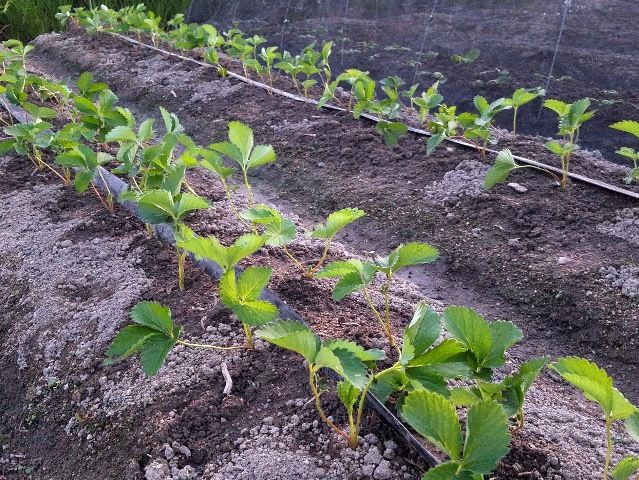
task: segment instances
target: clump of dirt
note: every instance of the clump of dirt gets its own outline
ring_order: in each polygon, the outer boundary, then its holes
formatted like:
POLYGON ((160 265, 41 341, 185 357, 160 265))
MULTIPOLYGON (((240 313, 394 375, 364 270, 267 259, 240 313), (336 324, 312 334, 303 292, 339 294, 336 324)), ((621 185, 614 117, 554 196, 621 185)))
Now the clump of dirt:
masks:
POLYGON ((600 273, 603 281, 604 281, 613 287, 620 290, 622 294, 630 298, 639 298, 639 267, 632 265, 623 265, 618 268, 614 266, 604 267, 600 268, 600 273))
POLYGON ((442 180, 436 181, 424 188, 424 198, 432 202, 437 203, 445 202, 467 196, 473 197, 481 194, 484 190, 483 186, 486 174, 490 167, 484 163, 474 160, 464 160, 457 165, 454 169, 444 174, 442 180))
POLYGON ((639 245, 639 208, 626 208, 617 212, 615 218, 611 220, 606 220, 597 226, 597 230, 602 233, 626 240, 628 242, 635 245, 639 245))

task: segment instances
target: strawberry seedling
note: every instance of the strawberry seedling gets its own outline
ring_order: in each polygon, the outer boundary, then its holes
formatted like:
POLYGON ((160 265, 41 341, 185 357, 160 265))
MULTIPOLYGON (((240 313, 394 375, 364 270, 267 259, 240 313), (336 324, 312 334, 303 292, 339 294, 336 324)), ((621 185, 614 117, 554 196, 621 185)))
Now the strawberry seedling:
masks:
POLYGON ((239 166, 242 172, 244 182, 247 192, 247 197, 249 208, 253 206, 254 202, 254 196, 248 178, 248 173, 251 169, 271 163, 277 159, 273 148, 269 145, 254 145, 253 131, 247 126, 237 121, 233 121, 228 124, 228 136, 229 140, 213 144, 209 148, 218 153, 236 162, 239 166))
POLYGON ((368 388, 373 377, 368 374, 368 370, 385 357, 384 352, 377 349, 366 350, 354 342, 343 340, 322 340, 307 326, 291 320, 281 320, 261 326, 256 332, 256 336, 273 344, 301 355, 307 362, 309 374, 309 383, 318 413, 323 421, 334 431, 346 440, 351 449, 358 446, 358 436, 361 425, 361 413, 368 388), (343 402, 348 414, 350 431, 346 431, 337 426, 326 414, 321 404, 320 394, 318 386, 318 374, 322 368, 328 368, 345 379, 337 385, 338 398, 343 402), (354 405, 359 401, 358 416, 354 416, 354 405))
POLYGON ((248 348, 253 348, 253 334, 251 328, 265 323, 275 319, 278 314, 277 308, 270 303, 259 299, 261 292, 268 282, 271 272, 268 268, 249 267, 236 279, 235 267, 239 262, 253 254, 265 244, 267 237, 254 234, 247 234, 240 237, 229 247, 225 247, 214 237, 195 237, 177 242, 178 247, 192 253, 198 258, 204 258, 212 261, 219 265, 222 270, 222 275, 219 283, 220 293, 220 298, 225 306, 233 311, 242 324, 245 333, 248 348))
POLYGON ((513 93, 512 97, 506 100, 506 104, 513 108, 513 126, 512 130, 513 136, 516 136, 517 124, 517 116, 519 108, 541 96, 545 96, 545 90, 540 88, 530 90, 523 88, 519 88, 513 93))
POLYGON ((438 250, 427 243, 417 242, 402 244, 397 247, 386 257, 377 257, 371 262, 365 262, 355 259, 333 262, 315 274, 316 278, 339 278, 333 290, 333 299, 337 301, 356 291, 361 291, 391 346, 399 350, 392 332, 390 313, 390 289, 395 275, 400 269, 433 262, 438 258, 439 254, 438 250), (383 273, 385 280, 380 290, 384 299, 384 309, 382 314, 374 305, 368 289, 377 272, 383 273))
MULTIPOLYGON (((627 400, 620 391, 614 387, 613 379, 602 369, 595 364, 585 359, 577 357, 564 357, 551 364, 550 368, 561 375, 566 381, 581 391, 587 400, 597 403, 601 408, 605 418, 606 436, 606 454, 602 480, 608 480, 611 465, 613 450, 612 425, 618 421, 625 421, 628 434, 639 442, 639 409, 627 400)), ((612 480, 626 480, 639 471, 639 457, 625 457, 611 473, 612 480)))
POLYGON ((546 148, 559 157, 561 161, 562 169, 562 178, 561 183, 562 189, 566 190, 569 171, 570 159, 573 153, 578 147, 579 136, 582 125, 596 114, 596 110, 588 111, 590 105, 590 101, 587 97, 570 104, 566 103, 559 100, 553 99, 546 100, 543 105, 557 114, 559 121, 559 130, 558 134, 563 137, 563 143, 554 140, 545 144, 546 148))
MULTIPOLYGON (((633 167, 625 179, 626 183, 630 184, 634 181, 639 183, 639 151, 629 147, 621 147, 616 153, 630 159, 633 163, 633 167)), ((610 126, 611 128, 634 135, 639 140, 639 121, 624 120, 616 123, 610 126)))
POLYGON ((172 319, 171 310, 157 302, 143 301, 135 305, 129 314, 133 324, 125 326, 117 335, 107 349, 105 364, 111 365, 135 354, 140 352, 140 362, 145 376, 153 376, 160 370, 168 354, 176 344, 188 347, 218 350, 226 350, 239 349, 244 347, 226 347, 188 342, 181 338, 183 327, 175 325, 172 319))
POLYGON ((177 241, 178 281, 180 290, 184 290, 184 266, 186 254, 180 245, 183 241, 187 241, 193 236, 189 229, 182 225, 183 220, 190 214, 196 211, 209 208, 209 203, 201 197, 187 192, 180 193, 181 182, 177 182, 172 191, 161 189, 147 190, 137 197, 138 212, 141 218, 149 225, 155 225, 165 223, 170 223, 176 233, 177 241))

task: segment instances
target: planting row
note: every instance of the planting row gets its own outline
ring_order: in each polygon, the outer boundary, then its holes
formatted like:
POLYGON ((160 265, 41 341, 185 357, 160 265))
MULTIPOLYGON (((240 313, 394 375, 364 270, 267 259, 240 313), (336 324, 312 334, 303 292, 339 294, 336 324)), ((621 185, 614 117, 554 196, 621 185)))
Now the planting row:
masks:
MULTIPOLYGON (((375 128, 391 149, 408 130, 407 124, 415 123, 427 129, 431 135, 427 142, 427 154, 432 153, 445 139, 461 139, 474 145, 484 158, 488 144, 497 144, 493 123, 496 115, 511 110, 513 119, 512 136, 516 135, 518 109, 546 94, 543 89, 518 88, 510 98, 500 98, 491 102, 482 96, 476 96, 473 100, 477 112, 457 112, 457 107, 444 104, 436 83, 421 92, 417 83, 407 88, 403 80, 395 75, 376 82, 366 72, 351 68, 334 77, 329 60, 334 42, 326 42, 317 50, 313 42, 297 55, 281 51, 275 46, 266 46, 267 39, 258 35, 248 36, 235 27, 221 33, 211 25, 185 24, 183 15, 179 14, 167 22, 167 29, 161 28, 162 20, 142 4, 136 7, 127 7, 117 11, 103 6, 89 10, 65 5, 57 16, 64 26, 73 21, 91 33, 106 31, 149 36, 155 46, 161 41, 181 50, 200 50, 203 61, 216 65, 220 75, 224 76, 228 72, 221 62, 223 54, 240 62, 245 76, 257 75, 261 81, 272 86, 280 74, 290 78, 293 88, 307 99, 312 89, 319 85, 323 90, 318 102, 318 108, 332 101, 341 104, 358 119, 364 111, 380 118, 375 128), (341 94, 341 87, 345 87, 347 100, 341 94), (383 94, 378 98, 378 90, 383 94)), ((546 99, 542 105, 557 114, 559 139, 546 142, 545 147, 558 157, 563 174, 559 179, 552 172, 542 169, 561 183, 563 190, 567 187, 570 160, 578 145, 581 126, 595 115, 596 110, 590 110, 590 99, 584 98, 571 104, 557 99, 546 99)), ((506 179, 511 171, 521 168, 540 168, 517 165, 509 152, 503 151, 485 183, 486 190, 506 179)), ((633 166, 625 179, 626 183, 639 182, 639 151, 629 147, 621 147, 617 153, 631 160, 633 166)), ((632 134, 639 140, 639 121, 624 120, 613 124, 611 128, 632 134)))
MULTIPOLYGON (((30 159, 36 168, 49 170, 67 185, 73 184, 80 193, 91 189, 111 211, 115 200, 109 192, 100 192, 93 181, 106 169, 127 179, 130 186, 120 197, 135 203, 151 234, 151 225, 170 223, 176 235, 177 283, 183 288, 187 253, 216 262, 224 272, 219 281, 219 301, 234 313, 246 337, 245 345, 209 345, 190 342, 167 308, 156 302, 141 302, 131 309, 131 324, 124 327, 106 350, 107 365, 138 354, 145 375, 156 375, 170 350, 178 344, 188 347, 220 350, 253 348, 254 336, 300 355, 307 361, 309 386, 320 418, 353 448, 358 446, 365 398, 369 391, 382 401, 394 404, 401 417, 447 456, 447 461, 424 474, 426 479, 479 479, 491 472, 507 452, 511 436, 524 426, 524 404, 526 393, 548 361, 545 357, 530 359, 509 375, 498 372, 506 365, 505 352, 522 338, 522 332, 509 321, 488 322, 472 308, 448 307, 441 314, 422 303, 415 306, 414 317, 402 333, 392 330, 389 289, 401 268, 437 261, 438 250, 427 243, 415 242, 397 246, 389 255, 368 260, 352 259, 326 263, 331 244, 341 230, 364 215, 362 210, 349 208, 334 212, 307 234, 323 243, 323 255, 311 265, 306 265, 286 247, 298 233, 296 225, 275 208, 254 202, 248 171, 276 161, 272 146, 256 144, 251 128, 239 122, 229 122, 227 138, 207 146, 197 145, 185 132, 176 116, 162 108, 163 134, 156 132, 153 118, 138 122, 129 110, 121 106, 108 85, 94 81, 90 73, 83 73, 72 87, 28 73, 24 62, 31 47, 12 40, 4 44, 0 82, 8 100, 28 112, 30 122, 6 126, 0 148, 2 154, 11 150, 30 159), (336 302, 353 293, 365 297, 372 317, 388 340, 387 349, 367 349, 346 339, 321 339, 304 324, 281 317, 276 306, 262 299, 260 294, 269 283, 271 268, 252 266, 244 270, 235 268, 266 244, 280 249, 309 281, 318 278, 336 278, 333 295, 336 302), (195 192, 186 179, 187 169, 202 168, 215 173, 226 193, 226 205, 246 232, 230 245, 223 245, 214 237, 201 237, 188 226, 189 214, 209 207, 209 202, 195 192), (334 371, 341 379, 334 388, 347 414, 348 426, 336 425, 322 407, 319 375, 324 368, 334 371), (241 211, 236 207, 233 191, 238 183, 244 186, 248 208, 241 211), (374 303, 371 293, 380 278, 382 305, 374 303)), ((628 434, 639 441, 639 410, 621 395, 606 372, 584 358, 565 357, 549 365, 603 409, 608 435, 608 450, 602 478, 629 479, 639 468, 639 458, 629 456, 612 469, 612 424, 625 419, 628 434)))

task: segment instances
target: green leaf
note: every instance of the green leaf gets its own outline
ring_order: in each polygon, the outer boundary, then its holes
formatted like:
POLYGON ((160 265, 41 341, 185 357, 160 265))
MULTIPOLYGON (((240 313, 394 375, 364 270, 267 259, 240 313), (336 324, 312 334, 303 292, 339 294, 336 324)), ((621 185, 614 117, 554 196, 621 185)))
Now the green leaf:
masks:
POLYGON ((426 473, 421 480, 460 480, 457 474, 460 465, 456 462, 445 462, 429 469, 426 473))
POLYGON ((637 412, 627 419, 625 423, 626 429, 628 433, 635 441, 639 442, 639 412, 637 412))
POLYGON ((518 167, 510 150, 506 149, 499 152, 492 167, 488 172, 484 180, 484 189, 488 190, 492 188, 497 184, 505 181, 511 172, 518 167))
POLYGON ((627 419, 638 411, 619 391, 614 388, 612 378, 602 369, 595 364, 585 359, 577 357, 564 357, 549 366, 558 373, 568 382, 582 391, 587 400, 594 401, 600 405, 605 415, 613 420, 627 419))
POLYGON ((331 278, 342 277, 349 274, 353 273, 357 273, 357 268, 354 263, 360 260, 353 259, 352 260, 342 261, 336 261, 331 263, 327 265, 314 274, 315 278, 331 278))
POLYGON ((268 283, 273 269, 266 267, 248 267, 239 277, 237 284, 237 289, 238 297, 242 300, 257 300, 261 293, 268 283))
POLYGON ((76 84, 78 89, 81 93, 83 93, 87 92, 92 83, 93 79, 91 72, 83 72, 79 77, 76 84))
POLYGON ((488 367, 499 367, 505 365, 505 351, 523 338, 523 332, 511 322, 505 321, 496 321, 489 324, 492 340, 492 350, 483 364, 488 367))
POLYGON ((255 335, 259 338, 285 349, 290 350, 299 354, 303 357, 311 364, 313 364, 321 345, 319 338, 307 326, 292 320, 280 320, 262 326, 256 330, 255 335))
POLYGON ((239 237, 227 250, 227 261, 229 266, 233 266, 254 253, 262 247, 266 243, 267 238, 261 235, 251 234, 246 234, 239 237))
POLYGON ((171 192, 161 189, 147 191, 138 197, 138 210, 140 215, 147 224, 158 224, 177 221, 174 210, 174 203, 171 192))
POLYGON ((265 225, 264 235, 268 238, 266 244, 272 246, 283 246, 288 244, 294 239, 296 232, 296 227, 294 223, 288 219, 284 218, 279 211, 264 204, 260 204, 241 213, 242 218, 253 223, 265 225))
POLYGON ((413 317, 404 334, 402 357, 405 360, 412 360, 414 356, 422 354, 428 348, 438 339, 441 333, 441 322, 439 314, 424 302, 420 302, 417 306, 413 317), (412 353, 408 355, 408 348, 412 348, 412 353))
POLYGON ((428 156, 432 154, 435 149, 445 140, 446 136, 444 133, 436 133, 438 134, 434 134, 428 138, 427 143, 427 154, 428 156))
POLYGON ((118 361, 136 353, 141 350, 146 341, 152 336, 157 334, 157 330, 141 325, 128 325, 121 330, 109 346, 106 353, 107 359, 104 363, 112 364, 118 361))
POLYGON ((356 343, 351 341, 338 339, 339 340, 328 340, 324 342, 324 345, 332 350, 339 349, 347 350, 354 354, 358 359, 365 363, 379 361, 385 359, 385 351, 376 348, 370 349, 365 349, 356 343))
POLYGON ((251 128, 241 122, 233 121, 228 124, 228 137, 232 144, 238 149, 242 156, 244 166, 248 166, 249 154, 250 156, 254 143, 253 132, 251 128))
POLYGON ((257 145, 253 150, 249 158, 248 163, 248 168, 253 168, 265 165, 276 161, 276 155, 274 149, 269 145, 257 145))
POLYGON ((137 138, 135 132, 129 127, 125 126, 117 126, 105 135, 105 142, 134 142, 137 138))
POLYGON ((332 239, 338 232, 349 224, 364 216, 365 212, 356 208, 346 208, 329 214, 325 223, 321 225, 317 225, 311 234, 311 237, 328 239, 332 239))
POLYGON ((402 418, 421 435, 425 437, 449 456, 453 461, 460 458, 462 438, 458 417, 453 404, 440 394, 424 390, 415 390, 406 395, 401 413, 402 418))
POLYGON ((452 306, 445 309, 443 313, 443 318, 446 328, 450 334, 468 348, 475 356, 480 366, 493 350, 493 342, 491 329, 488 323, 481 315, 472 309, 464 307, 456 307, 452 306))
POLYGON ((411 383, 415 388, 419 388, 435 392, 445 397, 450 395, 447 383, 443 376, 429 366, 422 366, 420 367, 410 367, 406 368, 405 374, 411 383))
POLYGON ((138 138, 140 142, 145 142, 150 140, 154 137, 153 126, 155 119, 147 119, 140 125, 138 133, 138 138))
POLYGON ((528 103, 538 97, 538 96, 543 93, 539 92, 532 92, 524 88, 520 88, 515 91, 510 99, 514 107, 520 107, 528 103))
POLYGON ((566 115, 570 109, 570 105, 562 101, 554 99, 548 99, 544 101, 543 106, 555 112, 559 117, 566 115))
POLYGON ((564 153, 564 147, 557 141, 555 139, 544 144, 545 148, 546 148, 553 153, 561 157, 564 153))
POLYGON ((468 351, 467 346, 455 339, 444 339, 441 343, 422 354, 417 356, 409 362, 409 366, 413 367, 425 365, 444 364, 453 362, 468 351))
POLYGON ((502 382, 504 387, 503 396, 503 404, 509 416, 515 415, 523 406, 526 394, 548 361, 548 357, 537 357, 524 362, 515 373, 506 377, 502 382))
POLYGON ((392 149, 397 145, 399 139, 408 132, 408 127, 400 122, 395 122, 381 121, 376 124, 376 131, 382 135, 387 146, 392 149))
POLYGON ((383 403, 386 403, 391 394, 398 391, 404 390, 405 386, 409 381, 402 371, 393 369, 385 371, 377 375, 373 384, 369 390, 383 403))
POLYGON ((216 262, 225 272, 235 266, 238 262, 254 253, 262 247, 268 237, 252 234, 245 234, 238 238, 230 247, 226 247, 221 244, 218 239, 212 236, 204 237, 198 237, 184 241, 178 242, 177 246, 192 253, 198 257, 202 257, 216 262))
POLYGON ((336 388, 338 397, 347 410, 351 412, 360 395, 361 391, 351 383, 347 381, 343 380, 338 382, 336 388))
POLYGON ((231 309, 242 323, 253 326, 262 325, 277 318, 278 312, 277 307, 269 302, 257 299, 269 279, 271 272, 269 268, 250 267, 241 274, 237 282, 233 268, 226 271, 220 280, 220 297, 222 302, 226 307, 231 309))
MULTIPOLYGON (((166 357, 175 344, 177 338, 169 337, 157 334, 150 337, 144 345, 141 353, 140 360, 143 371, 147 376, 153 376, 158 372, 164 362, 166 357)), ((179 335, 179 327, 178 329, 178 337, 179 335)))
POLYGON ((224 181, 236 171, 230 167, 226 167, 223 162, 221 157, 215 152, 211 150, 205 150, 203 149, 199 151, 203 158, 199 163, 200 166, 215 173, 217 175, 224 181))
POLYGON ((639 122, 635 121, 627 120, 622 120, 624 121, 617 122, 609 126, 611 128, 631 134, 639 138, 639 122))
POLYGON ((362 283, 359 273, 355 272, 346 275, 339 279, 335 286, 333 290, 332 297, 334 301, 340 301, 348 295, 364 287, 364 283, 362 283))
POLYGON ((241 322, 246 325, 255 326, 263 325, 277 318, 278 316, 278 310, 276 306, 269 302, 262 300, 256 300, 252 301, 247 301, 233 305, 231 309, 241 322))
POLYGON ((171 317, 171 312, 169 308, 153 301, 141 301, 134 306, 129 315, 134 323, 148 327, 171 337, 173 331, 173 323, 171 317))
POLYGON ((631 476, 639 472, 639 457, 633 456, 628 456, 621 460, 613 470, 611 474, 612 480, 629 480, 631 476))
POLYGON ((393 272, 408 266, 431 263, 437 259, 439 255, 439 251, 435 247, 423 242, 412 242, 407 244, 403 244, 396 248, 398 256, 392 267, 393 272))
POLYGON ((333 347, 324 344, 319 350, 315 359, 315 366, 318 368, 328 368, 334 371, 358 388, 363 389, 367 382, 367 366, 349 349, 333 347))
POLYGON ((77 192, 84 193, 89 187, 93 179, 95 171, 91 170, 86 170, 82 171, 76 171, 74 179, 74 186, 77 192))
POLYGON ((186 216, 190 213, 195 211, 209 208, 209 204, 207 200, 197 195, 186 192, 181 194, 180 195, 180 199, 176 206, 176 214, 175 216, 177 221, 180 221, 186 216))
POLYGON ((483 475, 488 474, 495 469, 499 461, 507 454, 509 449, 510 437, 507 417, 502 407, 493 400, 488 400, 477 403, 470 407, 467 418, 466 435, 463 457, 460 469, 483 475))

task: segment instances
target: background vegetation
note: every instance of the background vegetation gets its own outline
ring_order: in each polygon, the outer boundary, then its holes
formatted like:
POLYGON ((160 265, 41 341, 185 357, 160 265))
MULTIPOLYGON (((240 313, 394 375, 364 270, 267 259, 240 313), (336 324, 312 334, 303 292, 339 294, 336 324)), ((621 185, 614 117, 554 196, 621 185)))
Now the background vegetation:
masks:
MULTIPOLYGON (((1 37, 5 39, 12 38, 17 38, 23 41, 30 41, 38 35, 44 33, 59 29, 59 25, 54 16, 57 12, 60 5, 89 6, 91 0, 0 0, 0 25, 1 37)), ((190 0, 144 0, 144 2, 150 9, 163 18, 168 18, 187 9, 190 0)), ((135 5, 142 2, 143 0, 92 0, 94 5, 103 3, 112 8, 118 9, 128 5, 135 5)))

